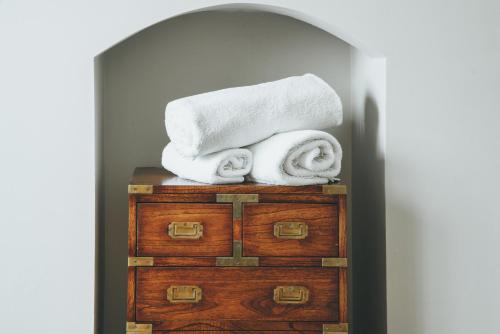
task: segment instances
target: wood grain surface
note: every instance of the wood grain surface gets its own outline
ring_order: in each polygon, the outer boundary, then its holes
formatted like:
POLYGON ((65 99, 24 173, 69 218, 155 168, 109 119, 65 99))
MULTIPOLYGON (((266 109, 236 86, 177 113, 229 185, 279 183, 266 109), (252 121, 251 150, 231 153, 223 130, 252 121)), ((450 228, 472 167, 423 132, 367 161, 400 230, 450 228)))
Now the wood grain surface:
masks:
POLYGON ((178 321, 174 321, 154 322, 154 328, 158 330, 179 331, 322 331, 323 322, 304 322, 282 321, 270 321, 248 320, 182 320, 178 321))
POLYGON ((153 185, 154 194, 177 193, 195 193, 199 194, 208 193, 256 193, 299 194, 322 194, 322 185, 292 186, 282 186, 258 183, 247 182, 238 184, 222 185, 205 184, 181 178, 162 168, 148 167, 140 167, 135 170, 132 178, 129 184, 142 184, 153 185))
POLYGON ((142 267, 137 269, 136 296, 136 321, 195 320, 262 320, 285 321, 338 321, 339 309, 338 283, 339 275, 338 268, 210 268, 196 268, 142 267), (308 287, 310 293, 309 300, 306 304, 294 305, 281 305, 274 302, 273 297, 274 288, 280 285, 295 285, 308 287), (202 288, 202 300, 198 303, 170 303, 166 297, 166 290, 173 285, 195 285, 202 288))
POLYGON ((347 257, 347 243, 348 239, 347 232, 347 203, 345 194, 344 195, 339 196, 339 257, 347 257))
POLYGON ((324 323, 348 322, 348 268, 321 267, 321 257, 347 257, 347 209, 346 195, 324 195, 322 185, 294 187, 249 183, 233 185, 208 185, 181 179, 160 168, 137 168, 130 184, 153 184, 154 194, 129 194, 129 256, 154 256, 154 267, 128 267, 128 280, 127 321, 153 323, 153 333, 223 334, 320 334, 324 323), (279 285, 295 285, 306 286, 310 293, 308 303, 295 305, 280 305, 273 301, 273 289, 279 285), (233 240, 243 240, 243 256, 259 256, 259 267, 216 267, 216 256, 232 256, 233 240), (168 234, 168 225, 172 222, 202 222, 204 236, 198 240, 173 240, 168 234), (202 288, 202 300, 198 303, 170 303, 167 299, 167 289, 172 285, 196 285, 202 288), (216 203, 217 193, 251 193, 259 195, 259 203, 244 203, 242 219, 233 219, 231 203, 216 203), (281 221, 307 222, 309 235, 304 240, 278 239, 274 236, 274 224, 281 221))
POLYGON ((136 245, 137 239, 136 241, 137 232, 136 209, 136 203, 134 195, 128 195, 128 206, 129 210, 128 223, 128 256, 132 257, 136 256, 136 245))
MULTIPOLYGON (((347 202, 346 195, 340 195, 339 198, 339 257, 348 257, 347 246, 348 239, 347 222, 347 202)), ((339 272, 339 302, 340 306, 339 310, 340 312, 339 316, 341 322, 348 322, 348 268, 341 268, 339 272)))
MULTIPOLYGON (((236 330, 222 331, 218 330, 214 331, 205 331, 196 330, 187 332, 189 334, 317 334, 324 333, 321 331, 277 331, 273 330, 269 331, 260 331, 236 330)), ((179 333, 179 331, 169 331, 153 330, 151 333, 156 334, 179 333)))
POLYGON ((243 247, 245 256, 293 256, 306 257, 310 256, 325 257, 336 257, 339 253, 338 249, 339 243, 338 214, 337 205, 333 204, 265 203, 249 203, 244 205, 243 226, 243 247), (280 239, 274 236, 274 224, 278 222, 305 222, 308 226, 308 236, 304 239, 299 240, 287 239, 280 239))
POLYGON ((277 193, 265 193, 263 194, 259 194, 259 203, 278 203, 282 202, 287 203, 322 203, 326 204, 338 202, 338 195, 330 195, 308 194, 289 194, 285 193, 281 194, 277 193))
POLYGON ((128 271, 127 292, 127 321, 132 322, 136 321, 135 320, 135 268, 133 267, 128 267, 128 271))
POLYGON ((230 256, 232 252, 232 205, 228 204, 164 203, 138 203, 137 208, 137 247, 139 256, 230 256), (168 234, 168 225, 173 222, 200 222, 203 226, 203 236, 198 240, 173 239, 168 234))

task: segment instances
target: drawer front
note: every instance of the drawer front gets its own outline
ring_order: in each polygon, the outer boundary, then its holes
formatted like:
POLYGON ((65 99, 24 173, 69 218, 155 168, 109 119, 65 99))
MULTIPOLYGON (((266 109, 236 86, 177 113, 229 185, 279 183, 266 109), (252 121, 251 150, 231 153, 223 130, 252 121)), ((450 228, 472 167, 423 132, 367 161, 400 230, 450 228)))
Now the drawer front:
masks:
POLYGON ((232 208, 230 204, 189 204, 167 203, 138 203, 137 208, 137 250, 138 256, 232 256, 232 208))
POLYGON ((339 252, 339 236, 338 213, 337 205, 333 204, 264 203, 260 204, 245 204, 243 216, 243 251, 245 256, 264 256, 337 257, 339 252))
POLYGON ((338 321, 339 315, 339 273, 338 268, 289 268, 285 269, 267 268, 194 268, 142 267, 137 269, 136 300, 136 321, 197 320, 250 320, 273 321, 338 321))

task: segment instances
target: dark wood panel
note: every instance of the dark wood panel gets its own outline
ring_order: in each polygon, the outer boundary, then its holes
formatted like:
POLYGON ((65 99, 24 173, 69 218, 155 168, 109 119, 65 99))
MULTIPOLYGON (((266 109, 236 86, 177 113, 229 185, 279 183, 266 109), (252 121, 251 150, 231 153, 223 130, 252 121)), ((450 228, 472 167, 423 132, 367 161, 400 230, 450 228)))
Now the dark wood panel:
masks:
POLYGON ((219 268, 190 268, 143 267, 137 268, 136 297, 136 321, 195 320, 203 319, 210 320, 265 320, 288 321, 338 321, 339 308, 338 289, 338 268, 219 268), (279 285, 306 286, 310 292, 309 300, 306 304, 294 305, 281 305, 274 302, 273 297, 273 289, 279 285), (166 297, 166 290, 173 285, 198 285, 202 290, 202 300, 197 303, 170 303, 166 297))
POLYGON ((240 218, 237 218, 233 219, 233 240, 237 240, 241 241, 242 239, 242 219, 240 218))
POLYGON ((345 194, 344 195, 339 196, 339 211, 338 215, 339 227, 339 257, 347 257, 347 242, 348 238, 347 233, 347 207, 346 209, 347 203, 345 194))
POLYGON ((136 201, 141 203, 158 202, 162 202, 169 203, 167 202, 180 203, 212 203, 216 202, 216 194, 214 193, 194 194, 196 193, 189 193, 185 194, 152 194, 148 195, 142 194, 136 195, 136 201))
POLYGON ((327 195, 305 194, 275 194, 266 193, 262 194, 259 194, 259 203, 278 203, 282 202, 291 203, 322 203, 326 204, 337 203, 338 199, 338 195, 327 195))
POLYGON ((136 223, 137 225, 136 218, 136 204, 134 196, 129 195, 128 198, 129 215, 128 220, 128 255, 132 257, 135 256, 136 252, 136 223))
POLYGON ((135 320, 135 268, 133 267, 128 267, 128 273, 127 294, 127 321, 132 322, 136 321, 135 320))
POLYGON ((163 204, 157 203, 138 203, 137 208, 138 232, 137 236, 138 256, 230 256, 232 252, 232 204, 190 204, 168 203, 163 204), (174 239, 168 235, 168 225, 173 222, 200 222, 203 226, 203 236, 199 239, 174 239))
POLYGON ((243 227, 243 248, 245 256, 295 256, 306 257, 310 256, 327 257, 334 257, 338 256, 339 237, 337 204, 321 204, 275 203, 271 204, 255 203, 244 204, 243 227), (291 239, 280 239, 274 236, 274 224, 278 222, 305 222, 308 226, 308 234, 306 238, 301 240, 291 239))
POLYGON ((322 258, 316 257, 259 257, 259 266, 266 267, 322 267, 322 258))
POLYGON ((348 323, 348 291, 347 268, 340 268, 339 271, 339 321, 344 323, 348 323))
MULTIPOLYGON (((135 195, 136 201, 140 203, 162 202, 187 203, 212 203, 216 202, 216 193, 167 193, 163 194, 141 194, 135 195)), ((290 194, 268 193, 259 194, 259 203, 278 203, 282 202, 291 203, 322 203, 326 204, 338 202, 338 195, 326 195, 304 194, 290 194)))
POLYGON ((304 322, 264 321, 242 320, 237 321, 229 320, 194 320, 190 321, 175 321, 155 322, 154 325, 155 330, 184 331, 265 331, 322 331, 323 322, 304 322))
MULTIPOLYGON (((347 249, 348 238, 347 231, 347 204, 346 195, 340 195, 339 198, 339 256, 343 257, 347 257, 348 254, 347 249)), ((339 301, 340 305, 339 310, 340 313, 339 316, 341 322, 348 322, 348 268, 341 268, 339 272, 339 301)))
POLYGON ((216 257, 155 257, 154 262, 154 266, 196 266, 200 267, 211 266, 215 266, 216 262, 216 257))
POLYGON ((154 194, 169 193, 196 193, 200 194, 205 193, 258 193, 262 194, 267 193, 288 194, 322 194, 323 189, 321 185, 295 186, 284 186, 245 182, 240 184, 222 185, 215 185, 200 183, 180 178, 166 170, 162 168, 147 167, 136 168, 129 184, 142 184, 153 185, 154 194))
MULTIPOLYGON (((347 257, 348 254, 347 249, 348 238, 347 229, 347 204, 346 195, 340 195, 339 198, 339 256, 343 257, 347 257)), ((339 272, 339 283, 340 281, 339 290, 339 318, 341 322, 348 322, 348 275, 347 268, 341 268, 339 272)))
MULTIPOLYGON (((259 257, 259 266, 262 267, 322 267, 322 258, 318 257, 259 257)), ((154 266, 187 267, 210 267, 216 265, 216 257, 154 257, 154 266)))
MULTIPOLYGON (((323 332, 321 331, 240 331, 236 330, 224 331, 200 331, 197 330, 193 331, 189 331, 188 334, 318 334, 323 332)), ((152 333, 155 334, 178 333, 174 331, 161 331, 153 330, 152 333)))

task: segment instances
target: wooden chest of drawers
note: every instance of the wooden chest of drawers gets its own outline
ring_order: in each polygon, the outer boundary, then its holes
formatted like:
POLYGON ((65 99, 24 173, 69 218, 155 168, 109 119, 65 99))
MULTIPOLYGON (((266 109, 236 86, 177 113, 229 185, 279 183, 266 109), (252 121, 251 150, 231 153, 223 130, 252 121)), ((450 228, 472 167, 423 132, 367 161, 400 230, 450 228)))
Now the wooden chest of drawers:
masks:
POLYGON ((348 332, 347 299, 346 186, 337 184, 294 187, 257 184, 219 185, 204 185, 180 179, 159 168, 137 168, 129 186, 129 251, 127 325, 126 333, 133 334, 183 332, 267 334, 307 333, 344 334, 348 332))

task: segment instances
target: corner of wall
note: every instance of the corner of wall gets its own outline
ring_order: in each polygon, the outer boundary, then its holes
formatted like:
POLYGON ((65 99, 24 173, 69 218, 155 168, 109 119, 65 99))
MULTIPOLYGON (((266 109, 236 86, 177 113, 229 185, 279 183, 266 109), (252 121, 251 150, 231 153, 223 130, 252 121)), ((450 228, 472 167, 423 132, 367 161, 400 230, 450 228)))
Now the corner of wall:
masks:
POLYGON ((353 154, 352 171, 352 248, 353 278, 352 305, 353 309, 352 313, 356 317, 353 329, 355 333, 387 333, 386 272, 385 205, 385 137, 386 81, 386 73, 385 58, 373 58, 354 48, 351 48, 351 88, 352 132, 352 150, 353 154))

